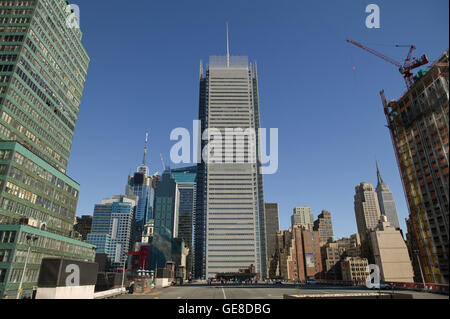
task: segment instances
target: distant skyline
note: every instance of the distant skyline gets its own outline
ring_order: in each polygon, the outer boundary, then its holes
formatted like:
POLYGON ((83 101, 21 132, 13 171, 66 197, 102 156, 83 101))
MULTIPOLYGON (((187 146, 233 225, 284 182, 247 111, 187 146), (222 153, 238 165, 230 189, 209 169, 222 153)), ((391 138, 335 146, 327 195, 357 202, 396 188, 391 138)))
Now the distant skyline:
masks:
POLYGON ((192 129, 192 121, 198 118, 198 70, 200 60, 207 61, 209 55, 226 55, 225 22, 229 22, 231 55, 247 55, 258 63, 260 96, 261 128, 279 128, 279 173, 263 177, 265 201, 279 203, 280 229, 289 229, 292 209, 297 206, 310 206, 315 218, 324 209, 331 211, 335 239, 357 233, 353 204, 354 188, 363 181, 377 186, 375 159, 379 162, 380 170, 395 199, 401 227, 406 232, 404 219, 409 216, 393 148, 382 107, 379 91, 385 89, 388 100, 397 98, 405 91, 403 78, 394 66, 346 42, 350 38, 402 62, 408 48, 395 48, 395 44, 415 44, 414 57, 426 53, 433 62, 448 48, 448 1, 380 1, 362 2, 355 0, 314 2, 284 1, 195 1, 135 2, 125 5, 119 0, 76 0, 80 8, 83 40, 91 59, 67 174, 81 184, 77 215, 92 215, 95 204, 113 195, 124 193, 128 174, 141 165, 144 148, 145 131, 149 129, 150 139, 148 161, 151 174, 162 171, 160 151, 168 163, 170 149, 174 143, 170 138, 170 132, 177 127, 192 129), (381 11, 381 29, 365 28, 365 7, 372 2, 378 4, 381 11))

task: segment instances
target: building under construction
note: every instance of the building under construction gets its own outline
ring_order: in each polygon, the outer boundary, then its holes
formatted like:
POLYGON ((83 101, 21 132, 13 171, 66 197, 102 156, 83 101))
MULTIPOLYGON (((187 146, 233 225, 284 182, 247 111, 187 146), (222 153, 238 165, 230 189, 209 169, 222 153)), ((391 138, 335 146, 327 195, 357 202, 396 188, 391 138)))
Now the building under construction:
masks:
POLYGON ((448 238, 449 234, 449 162, 448 158, 449 144, 449 74, 448 49, 442 56, 427 69, 420 70, 406 93, 399 100, 387 102, 382 91, 384 109, 390 131, 409 208, 411 231, 419 252, 421 271, 426 282, 448 284, 449 259, 448 261, 449 242, 448 238))

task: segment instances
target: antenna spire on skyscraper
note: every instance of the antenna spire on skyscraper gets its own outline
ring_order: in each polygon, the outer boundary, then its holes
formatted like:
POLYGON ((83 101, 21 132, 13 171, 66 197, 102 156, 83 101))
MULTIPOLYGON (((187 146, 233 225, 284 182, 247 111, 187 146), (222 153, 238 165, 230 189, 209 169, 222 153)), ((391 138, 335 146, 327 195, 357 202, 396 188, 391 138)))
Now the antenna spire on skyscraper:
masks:
POLYGON ((379 161, 376 161, 377 175, 378 184, 381 185, 385 184, 384 183, 379 169, 378 162, 379 161))
POLYGON ((146 130, 145 146, 144 150, 143 163, 143 164, 141 165, 146 166, 146 157, 147 153, 148 137, 149 137, 148 130, 146 130))
POLYGON ((230 63, 230 58, 229 41, 229 37, 228 22, 226 24, 227 41, 227 67, 229 67, 230 63))

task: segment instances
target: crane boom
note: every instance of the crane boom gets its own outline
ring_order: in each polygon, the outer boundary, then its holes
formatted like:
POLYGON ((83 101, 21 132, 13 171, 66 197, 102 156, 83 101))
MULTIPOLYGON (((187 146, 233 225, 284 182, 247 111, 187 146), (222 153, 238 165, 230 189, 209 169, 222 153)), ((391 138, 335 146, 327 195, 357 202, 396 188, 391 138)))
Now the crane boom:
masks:
POLYGON ((401 67, 402 65, 402 64, 380 53, 361 44, 355 41, 351 40, 347 40, 347 42, 352 44, 379 57, 392 64, 398 67, 401 67))
POLYGON ((413 45, 396 45, 396 47, 408 47, 410 48, 407 56, 403 64, 400 63, 382 54, 359 43, 355 41, 351 40, 347 40, 347 42, 352 44, 379 57, 384 60, 398 67, 400 72, 403 76, 407 87, 409 90, 414 84, 413 76, 412 70, 423 65, 427 64, 429 61, 426 55, 422 55, 420 59, 413 58, 411 62, 412 53, 417 48, 413 45))

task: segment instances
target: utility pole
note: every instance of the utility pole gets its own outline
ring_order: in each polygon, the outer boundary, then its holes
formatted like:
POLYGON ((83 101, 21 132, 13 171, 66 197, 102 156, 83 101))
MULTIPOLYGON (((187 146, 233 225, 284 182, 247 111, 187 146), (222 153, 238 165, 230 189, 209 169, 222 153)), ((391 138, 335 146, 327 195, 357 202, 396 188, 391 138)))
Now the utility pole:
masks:
POLYGON ((38 238, 37 236, 33 235, 27 235, 26 239, 28 244, 28 249, 23 271, 21 277, 21 278, 18 289, 17 295, 17 299, 20 299, 22 295, 22 287, 26 271, 27 265, 29 260, 29 256, 31 251, 31 244, 35 242, 38 238))

